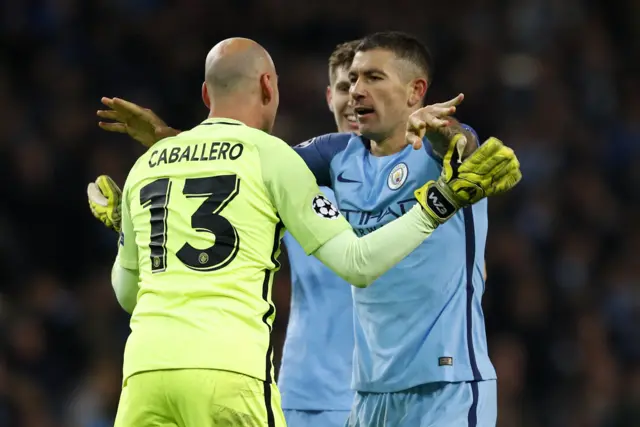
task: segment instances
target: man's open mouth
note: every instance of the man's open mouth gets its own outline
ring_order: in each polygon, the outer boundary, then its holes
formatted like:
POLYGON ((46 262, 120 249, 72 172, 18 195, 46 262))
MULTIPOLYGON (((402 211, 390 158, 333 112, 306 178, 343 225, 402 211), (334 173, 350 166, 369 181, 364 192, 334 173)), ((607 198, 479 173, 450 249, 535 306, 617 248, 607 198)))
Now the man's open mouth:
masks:
POLYGON ((373 108, 369 107, 357 107, 353 109, 357 117, 360 118, 374 113, 375 111, 373 108))

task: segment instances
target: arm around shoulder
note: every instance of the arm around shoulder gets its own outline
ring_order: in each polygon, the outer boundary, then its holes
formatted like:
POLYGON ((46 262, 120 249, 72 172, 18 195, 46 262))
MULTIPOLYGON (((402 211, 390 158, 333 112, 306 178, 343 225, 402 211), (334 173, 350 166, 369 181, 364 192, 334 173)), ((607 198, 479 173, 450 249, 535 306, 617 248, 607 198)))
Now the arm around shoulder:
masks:
POLYGON ((345 231, 328 241, 317 250, 313 255, 343 279, 354 286, 359 287, 366 287, 416 249, 438 226, 424 214, 420 205, 416 204, 408 213, 366 236, 359 238, 351 231, 345 231))
POLYGON ((323 196, 312 174, 299 157, 286 147, 289 151, 275 148, 262 154, 263 178, 273 203, 286 228, 308 254, 312 254, 338 275, 354 286, 364 287, 370 284, 382 274, 399 262, 422 243, 433 231, 437 226, 431 218, 427 216, 418 203, 406 214, 363 238, 357 238, 350 225, 331 202, 323 196))

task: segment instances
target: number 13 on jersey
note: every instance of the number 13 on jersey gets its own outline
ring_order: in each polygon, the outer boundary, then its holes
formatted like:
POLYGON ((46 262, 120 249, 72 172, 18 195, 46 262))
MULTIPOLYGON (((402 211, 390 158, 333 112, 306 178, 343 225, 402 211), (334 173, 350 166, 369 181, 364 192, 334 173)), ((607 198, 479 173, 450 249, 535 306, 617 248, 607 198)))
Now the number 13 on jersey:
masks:
MULTIPOLYGON (((194 212, 177 212, 173 209, 171 214, 184 215, 191 215, 191 227, 198 232, 214 234, 215 242, 210 247, 203 249, 194 248, 189 242, 185 242, 176 253, 177 259, 190 269, 201 271, 214 271, 227 266, 237 255, 240 245, 240 240, 236 229, 221 213, 230 202, 240 193, 240 179, 235 175, 221 175, 207 177, 186 179, 182 193, 186 198, 199 198, 204 200, 194 212)), ((149 208, 151 229, 149 246, 151 254, 152 273, 164 272, 167 267, 167 240, 171 238, 181 238, 168 229, 168 221, 173 183, 170 178, 160 178, 144 186, 140 191, 140 203, 143 208, 149 208)))

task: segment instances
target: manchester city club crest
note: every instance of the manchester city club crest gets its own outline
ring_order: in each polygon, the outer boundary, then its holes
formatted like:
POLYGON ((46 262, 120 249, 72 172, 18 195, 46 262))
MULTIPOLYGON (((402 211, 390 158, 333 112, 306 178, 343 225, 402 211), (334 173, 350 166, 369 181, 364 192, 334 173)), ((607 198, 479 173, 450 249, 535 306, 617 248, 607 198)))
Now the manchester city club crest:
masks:
POLYGON ((389 174, 387 183, 389 188, 392 190, 397 190, 405 183, 408 176, 408 166, 404 163, 400 163, 395 166, 389 174))

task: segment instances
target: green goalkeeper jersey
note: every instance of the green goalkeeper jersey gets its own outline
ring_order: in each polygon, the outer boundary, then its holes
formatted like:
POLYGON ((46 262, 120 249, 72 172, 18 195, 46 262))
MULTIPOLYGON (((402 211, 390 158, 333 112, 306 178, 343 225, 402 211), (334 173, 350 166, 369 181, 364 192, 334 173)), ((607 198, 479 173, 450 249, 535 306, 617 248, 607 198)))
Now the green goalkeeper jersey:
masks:
POLYGON ((140 280, 137 301, 131 320, 131 333, 126 345, 124 360, 124 379, 141 371, 189 368, 203 368, 233 371, 268 381, 273 379, 271 331, 275 315, 272 293, 273 274, 278 268, 279 245, 285 226, 309 255, 336 235, 351 228, 346 221, 321 194, 314 177, 300 157, 282 140, 233 120, 216 118, 207 120, 191 130, 161 141, 140 157, 130 172, 123 191, 121 240, 119 250, 119 262, 122 267, 139 271, 140 280))

